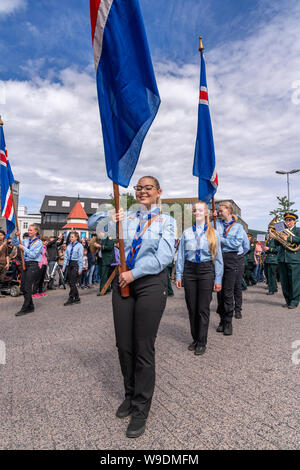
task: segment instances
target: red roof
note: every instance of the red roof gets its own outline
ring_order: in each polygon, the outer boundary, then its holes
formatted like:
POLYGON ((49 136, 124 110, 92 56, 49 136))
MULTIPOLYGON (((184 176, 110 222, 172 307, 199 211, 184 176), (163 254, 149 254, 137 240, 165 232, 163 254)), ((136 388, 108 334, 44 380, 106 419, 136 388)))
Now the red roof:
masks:
POLYGON ((77 201, 75 205, 68 216, 67 219, 81 219, 88 220, 88 217, 80 202, 81 201, 77 201))
POLYGON ((64 229, 82 229, 89 230, 88 227, 88 225, 84 223, 70 223, 66 224, 63 228, 64 229))

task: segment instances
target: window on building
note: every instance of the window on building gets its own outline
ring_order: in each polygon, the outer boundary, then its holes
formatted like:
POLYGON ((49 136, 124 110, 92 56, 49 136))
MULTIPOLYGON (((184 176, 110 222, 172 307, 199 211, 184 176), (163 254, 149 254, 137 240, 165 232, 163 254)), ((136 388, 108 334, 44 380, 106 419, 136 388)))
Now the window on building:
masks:
POLYGON ((85 204, 85 203, 80 201, 83 208, 84 208, 85 204))
POLYGON ((28 229, 28 222, 23 222, 23 229, 28 229))
POLYGON ((91 203, 91 209, 98 209, 99 205, 98 203, 91 203))
POLYGON ((55 207, 57 203, 57 202, 53 200, 49 200, 48 202, 48 206, 50 206, 55 207))
POLYGON ((68 201, 62 201, 62 207, 70 207, 70 202, 68 201))

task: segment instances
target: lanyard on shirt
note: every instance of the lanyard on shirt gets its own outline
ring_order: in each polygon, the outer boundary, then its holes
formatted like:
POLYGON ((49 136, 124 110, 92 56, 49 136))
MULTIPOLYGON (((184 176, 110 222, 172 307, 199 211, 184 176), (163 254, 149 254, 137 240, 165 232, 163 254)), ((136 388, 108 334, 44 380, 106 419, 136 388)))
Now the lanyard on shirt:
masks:
MULTIPOLYGON (((137 228, 132 244, 131 249, 127 257, 126 264, 130 269, 134 269, 136 258, 141 247, 142 243, 142 237, 146 231, 154 221, 161 213, 160 209, 156 207, 156 209, 150 212, 147 216, 148 221, 147 224, 145 219, 141 219, 137 228)), ((138 218, 141 218, 142 213, 139 210, 136 214, 138 218)))
POLYGON ((202 232, 199 234, 198 235, 196 223, 193 224, 193 230, 196 240, 197 245, 196 252, 196 263, 201 263, 201 242, 202 236, 206 233, 208 226, 207 222, 205 222, 204 228, 202 232))
POLYGON ((227 238, 227 236, 229 232, 233 226, 236 222, 237 221, 233 218, 229 223, 227 223, 224 221, 222 221, 224 227, 223 234, 223 238, 227 238))
POLYGON ((33 238, 35 239, 29 239, 28 249, 30 250, 32 246, 38 239, 38 237, 33 238))
POLYGON ((70 255, 69 260, 72 260, 72 258, 74 247, 80 242, 77 241, 74 245, 72 244, 70 255))

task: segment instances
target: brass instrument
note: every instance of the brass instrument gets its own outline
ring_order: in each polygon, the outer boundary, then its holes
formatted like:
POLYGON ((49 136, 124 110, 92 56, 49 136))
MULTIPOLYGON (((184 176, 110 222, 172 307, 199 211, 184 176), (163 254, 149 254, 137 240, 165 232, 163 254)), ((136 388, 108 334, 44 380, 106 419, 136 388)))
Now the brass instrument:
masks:
POLYGON ((272 234, 273 238, 283 245, 285 248, 293 252, 296 252, 300 250, 300 244, 292 243, 282 237, 282 235, 285 235, 289 237, 294 236, 294 234, 287 228, 279 232, 276 232, 275 228, 275 224, 279 222, 280 222, 278 216, 277 216, 273 218, 269 224, 268 228, 268 232, 272 234))

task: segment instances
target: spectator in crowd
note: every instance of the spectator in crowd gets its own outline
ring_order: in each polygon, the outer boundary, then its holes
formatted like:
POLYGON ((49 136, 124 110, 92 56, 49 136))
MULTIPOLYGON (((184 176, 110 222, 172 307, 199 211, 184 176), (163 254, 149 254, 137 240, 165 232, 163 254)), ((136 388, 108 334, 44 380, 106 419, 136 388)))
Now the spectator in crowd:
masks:
POLYGON ((21 256, 19 247, 13 246, 13 248, 10 254, 11 265, 12 275, 13 280, 17 280, 21 272, 21 256))
POLYGON ((256 240, 256 244, 254 254, 255 266, 254 275, 254 279, 258 282, 262 282, 264 281, 263 268, 263 263, 262 256, 263 248, 261 242, 257 241, 256 240))
POLYGON ((58 260, 59 256, 58 252, 58 248, 63 244, 64 240, 64 236, 62 233, 57 237, 53 236, 48 239, 47 246, 48 261, 50 278, 48 289, 54 289, 54 279, 51 278, 51 274, 55 265, 55 264, 58 260))
POLYGON ((87 288, 88 284, 88 258, 87 253, 88 255, 88 250, 85 248, 84 247, 83 254, 83 267, 82 272, 79 278, 79 286, 82 288, 87 288))
POLYGON ((93 253, 92 252, 89 245, 87 256, 88 258, 88 274, 87 272, 88 280, 88 287, 92 287, 93 281, 93 276, 95 268, 96 260, 96 255, 93 253))
MULTIPOLYGON (((67 247, 66 243, 63 243, 59 248, 58 252, 59 254, 58 263, 61 269, 63 268, 64 259, 66 247, 67 247)), ((64 277, 64 281, 66 284, 67 273, 68 267, 66 267, 66 269, 64 273, 63 272, 64 277)), ((64 288, 61 278, 59 278, 59 286, 60 288, 64 288)))
MULTIPOLYGON (((7 243, 5 240, 5 232, 2 230, 0 230, 0 282, 1 284, 4 280, 6 275, 6 272, 9 268, 9 259, 7 243)), ((0 297, 5 297, 5 296, 1 294, 1 290, 0 292, 0 297)))

